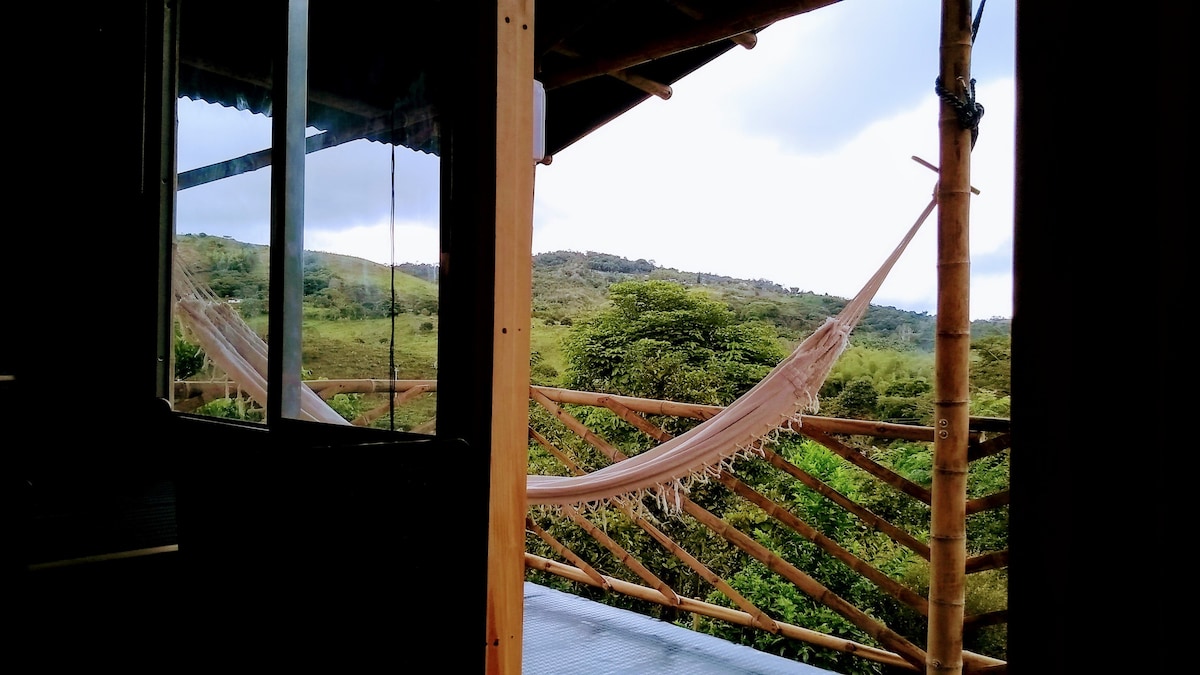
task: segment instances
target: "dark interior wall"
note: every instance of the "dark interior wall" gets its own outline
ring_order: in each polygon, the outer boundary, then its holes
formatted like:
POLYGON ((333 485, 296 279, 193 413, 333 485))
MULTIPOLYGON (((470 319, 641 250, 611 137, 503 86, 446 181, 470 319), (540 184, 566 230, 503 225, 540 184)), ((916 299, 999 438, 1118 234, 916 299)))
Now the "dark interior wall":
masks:
POLYGON ((1009 673, 1057 673, 1093 671, 1169 672, 1163 651, 1150 645, 1172 630, 1160 620, 1173 595, 1162 569, 1152 569, 1151 560, 1171 550, 1174 533, 1164 532, 1165 500, 1174 489, 1161 473, 1172 446, 1161 442, 1172 414, 1192 406, 1169 395, 1166 352, 1179 334, 1178 309, 1191 299, 1166 281, 1187 253, 1180 224, 1189 217, 1191 124, 1178 117, 1178 87, 1185 78, 1186 31, 1191 27, 1188 3, 1152 2, 1101 13, 1073 4, 1018 0, 1016 70, 1015 300, 1013 323, 1010 618, 1008 629, 1009 673))
MULTIPOLYGON (((1152 431, 1191 405, 1165 386, 1162 346, 1180 330, 1179 310, 1189 299, 1169 274, 1184 267, 1191 127, 1185 103, 1189 8, 1165 2, 1103 14, 1070 4, 1020 2, 1018 9, 1018 129, 1014 343, 1014 441, 1009 650, 1012 673, 1072 672, 1086 663, 1142 672, 1161 650, 1150 643, 1173 591, 1141 561, 1168 545, 1160 499, 1180 486, 1166 482, 1161 438, 1152 431)), ((16 182, 0 241, 6 259, 0 270, 5 317, 0 336, 0 374, 14 374, 16 382, 0 382, 0 423, 3 427, 7 530, 17 543, 3 550, 19 601, 6 605, 19 648, 47 659, 74 653, 80 661, 144 657, 137 644, 169 645, 176 627, 195 619, 173 601, 186 574, 177 557, 95 569, 39 586, 21 573, 23 494, 42 479, 110 495, 113 487, 160 474, 161 448, 177 447, 178 437, 155 423, 150 385, 155 296, 155 235, 135 217, 141 210, 142 114, 126 103, 143 92, 143 6, 114 2, 7 9, 11 29, 32 39, 5 44, 13 71, 7 102, 16 119, 6 139, 16 182)), ((459 610, 465 621, 483 621, 472 595, 456 606, 453 592, 441 606, 459 610)), ((456 634, 454 623, 421 620, 442 637, 456 634)), ((425 512, 425 527, 443 526, 459 517, 425 512)), ((401 610, 424 618, 430 606, 408 602, 401 610)), ((469 559, 480 552, 460 549, 444 559, 469 559)), ((408 589, 428 581, 411 577, 408 589)))
MULTIPOLYGON (((5 436, 5 579, 16 592, 5 608, 21 656, 35 655, 46 668, 121 666, 168 658, 181 663, 223 664, 233 657, 271 666, 397 664, 437 643, 439 664, 455 673, 481 671, 484 657, 488 456, 453 437, 378 445, 381 440, 364 429, 278 425, 266 430, 192 424, 163 410, 154 397, 158 291, 157 186, 145 167, 153 164, 155 88, 162 35, 157 9, 174 4, 149 1, 17 9, 10 18, 28 37, 8 99, 26 120, 9 147, 21 167, 10 207, 15 217, 0 235, 8 260, 0 269, 6 320, 0 335, 0 373, 15 377, 0 383, 0 420, 5 436), (178 553, 31 572, 25 566, 52 543, 46 533, 71 530, 45 505, 71 503, 76 524, 94 516, 65 538, 78 545, 103 511, 158 490, 166 480, 176 501, 178 553), (444 473, 451 464, 461 473, 456 481, 444 473)), ((58 552, 66 557, 96 553, 99 545, 58 552)))

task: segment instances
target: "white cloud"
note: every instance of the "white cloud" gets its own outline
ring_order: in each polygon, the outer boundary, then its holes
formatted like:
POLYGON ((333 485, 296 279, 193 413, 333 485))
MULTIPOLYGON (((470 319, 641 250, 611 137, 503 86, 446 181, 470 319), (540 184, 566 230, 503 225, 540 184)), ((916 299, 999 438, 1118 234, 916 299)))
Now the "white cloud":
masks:
POLYGON ((436 264, 439 256, 439 237, 437 229, 423 223, 415 222, 398 223, 394 229, 395 250, 394 259, 392 255, 392 232, 387 222, 378 224, 335 229, 307 228, 304 233, 304 249, 309 250, 333 252, 365 259, 385 265, 392 263, 413 263, 436 264))
MULTIPOLYGON (((743 278, 764 278, 790 287, 848 297, 856 293, 897 244, 930 200, 937 175, 910 159, 914 154, 934 164, 938 163, 938 101, 932 93, 919 106, 874 123, 832 153, 805 156, 784 150, 778 142, 722 125, 720 110, 651 100, 564 151, 551 165, 538 167, 534 252, 562 249, 596 251, 652 260, 663 266, 743 278)), ((1012 80, 981 88, 978 100, 989 102, 972 162, 972 181, 982 192, 972 200, 971 229, 972 255, 995 254, 1012 243, 1012 80)), ((936 210, 890 275, 875 301, 917 311, 936 311, 936 210)), ((972 318, 1011 316, 1011 293, 972 292, 972 318)))

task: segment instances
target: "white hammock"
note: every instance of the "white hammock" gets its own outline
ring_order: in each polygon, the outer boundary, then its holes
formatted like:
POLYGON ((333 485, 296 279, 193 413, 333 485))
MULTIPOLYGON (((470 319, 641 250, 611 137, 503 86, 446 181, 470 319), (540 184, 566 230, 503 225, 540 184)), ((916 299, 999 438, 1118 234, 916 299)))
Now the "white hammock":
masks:
POLYGON ((932 200, 897 247, 862 289, 836 317, 831 317, 754 387, 716 415, 688 431, 634 457, 618 462, 586 475, 570 477, 530 475, 527 482, 527 503, 532 504, 580 504, 654 491, 664 496, 664 488, 680 487, 682 481, 706 473, 714 473, 737 455, 755 451, 763 440, 789 419, 799 424, 801 413, 815 413, 818 407, 817 393, 848 343, 850 332, 867 310, 870 302, 903 251, 937 204, 932 200))
MULTIPOLYGON (((877 272, 836 317, 831 317, 753 388, 710 419, 652 449, 589 474, 575 477, 530 475, 526 483, 528 504, 572 505, 603 501, 614 498, 679 487, 686 479, 717 471, 738 455, 758 450, 762 441, 789 420, 799 423, 801 414, 817 412, 817 393, 849 341, 850 332, 869 308, 869 303, 906 247, 937 204, 932 200, 877 272)), ((210 292, 197 286, 179 263, 174 276, 178 313, 209 357, 260 405, 266 402, 267 345, 234 310, 210 292)), ((305 385, 300 399, 303 419, 336 424, 350 424, 305 385)))

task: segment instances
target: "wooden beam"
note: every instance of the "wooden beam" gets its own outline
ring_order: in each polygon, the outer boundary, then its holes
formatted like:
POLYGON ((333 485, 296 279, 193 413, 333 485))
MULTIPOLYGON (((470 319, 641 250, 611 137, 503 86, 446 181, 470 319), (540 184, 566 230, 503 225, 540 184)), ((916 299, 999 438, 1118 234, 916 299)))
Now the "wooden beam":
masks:
POLYGON ((786 0, 788 1, 756 2, 749 9, 739 5, 737 16, 731 17, 712 17, 697 21, 693 29, 639 45, 622 53, 596 56, 584 64, 554 73, 543 73, 541 80, 549 90, 628 68, 742 34, 756 31, 777 21, 833 4, 839 0, 786 0))
MULTIPOLYGON (((704 18, 704 14, 693 7, 690 3, 686 3, 679 0, 668 0, 669 3, 681 12, 694 19, 699 20, 704 18)), ((729 39, 736 44, 738 44, 746 49, 751 49, 757 44, 757 37, 755 33, 751 32, 731 36, 729 39)))
POLYGON ((528 459, 528 403, 532 278, 532 228, 535 166, 533 148, 534 0, 499 0, 496 13, 496 76, 494 255, 492 354, 490 507, 489 511, 486 669, 489 674, 520 675, 522 661, 526 495, 526 478, 528 459))

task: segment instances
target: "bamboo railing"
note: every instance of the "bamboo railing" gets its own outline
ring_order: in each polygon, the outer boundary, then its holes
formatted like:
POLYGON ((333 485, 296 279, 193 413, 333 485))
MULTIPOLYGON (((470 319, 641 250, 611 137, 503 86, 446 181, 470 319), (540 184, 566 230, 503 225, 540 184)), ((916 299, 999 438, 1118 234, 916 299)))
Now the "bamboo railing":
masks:
MULTIPOLYGON (((870 646, 852 642, 813 642, 808 635, 791 633, 779 619, 770 619, 783 635, 883 663, 918 671, 924 670, 927 656, 924 650, 858 610, 788 562, 686 497, 678 497, 683 512, 730 542, 815 600, 841 615, 880 644, 870 646)), ((621 461, 625 456, 558 404, 604 407, 658 443, 671 437, 645 416, 672 416, 703 420, 712 417, 721 408, 531 386, 531 398, 571 432, 613 461, 621 461)), ((783 428, 819 442, 840 457, 884 483, 928 506, 932 500, 930 492, 875 462, 841 438, 855 436, 933 442, 937 432, 934 428, 804 415, 783 428)), ((739 479, 723 471, 715 479, 743 499, 802 536, 922 616, 929 616, 927 599, 863 561, 739 479)), ((797 480, 848 511, 864 523, 929 561, 929 546, 916 537, 887 522, 766 448, 761 460, 797 480)), ((973 458, 983 457, 1007 449, 1007 420, 972 418, 968 440, 973 458)), ((964 672, 1004 672, 1006 662, 981 655, 963 652, 964 672)), ((1007 565, 1007 551, 989 553, 967 560, 964 575, 1007 565)), ((963 619, 963 629, 1006 622, 1007 612, 1002 610, 963 619)), ((1007 505, 1007 492, 970 501, 972 513, 1007 505)), ((669 606, 654 593, 632 592, 629 587, 606 578, 606 589, 669 606)), ((563 567, 530 559, 529 566, 583 583, 577 573, 566 574, 563 567)), ((709 617, 724 618, 712 606, 688 604, 687 610, 709 617)), ((566 457, 565 451, 555 448, 555 457, 566 457)), ((544 437, 538 434, 539 444, 548 445, 544 437)), ((752 625, 749 620, 735 623, 752 625)), ((580 470, 572 463, 574 474, 580 470)))
MULTIPOLYGON (((662 501, 676 504, 679 516, 689 518, 807 595, 850 622, 868 638, 867 642, 850 640, 791 625, 754 604, 703 560, 702 553, 688 550, 653 522, 640 500, 617 495, 607 504, 657 543, 661 549, 730 601, 732 608, 688 597, 672 588, 648 562, 636 559, 627 547, 618 543, 587 509, 536 507, 539 518, 551 511, 596 541, 608 557, 603 561, 587 560, 552 534, 530 514, 526 519, 526 532, 545 544, 558 560, 526 552, 525 567, 615 594, 788 638, 910 671, 924 671, 929 655, 919 640, 906 638, 831 591, 803 569, 698 504, 680 490, 662 501), (641 584, 621 579, 618 570, 603 567, 615 564, 641 580, 641 584)), ((656 420, 673 417, 704 422, 722 409, 718 406, 680 403, 531 385, 530 400, 551 416, 559 437, 573 436, 614 463, 626 459, 626 454, 581 421, 572 409, 603 408, 656 444, 673 438, 656 420)), ((874 442, 898 439, 933 444, 937 431, 930 427, 805 415, 780 427, 780 433, 796 434, 819 443, 846 462, 893 489, 928 507, 932 501, 931 492, 873 460, 852 443, 853 438, 869 438, 874 442)), ((878 569, 741 478, 723 469, 708 478, 798 535, 920 617, 929 619, 929 599, 878 569)), ((904 530, 790 462, 767 444, 753 460, 796 482, 845 510, 867 528, 881 534, 925 561, 930 561, 930 546, 922 537, 904 530)), ((436 395, 437 383, 431 380, 321 380, 306 382, 317 395, 326 400, 338 393, 370 394, 384 400, 373 412, 425 395, 436 395)), ((975 461, 1009 449, 1009 420, 971 417, 967 437, 969 461, 975 461)), ((209 399, 229 395, 236 387, 224 382, 181 382, 176 385, 177 401, 209 399)), ((569 448, 557 445, 531 425, 528 432, 531 446, 544 449, 574 475, 586 473, 569 448)), ((988 552, 965 559, 963 576, 1007 567, 1008 550, 988 552)), ((1006 662, 964 650, 963 673, 1006 673, 1006 662)), ((1009 492, 1004 490, 965 501, 967 515, 1008 506, 1009 492)), ((963 617, 961 632, 1007 622, 1006 608, 963 617)))

